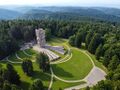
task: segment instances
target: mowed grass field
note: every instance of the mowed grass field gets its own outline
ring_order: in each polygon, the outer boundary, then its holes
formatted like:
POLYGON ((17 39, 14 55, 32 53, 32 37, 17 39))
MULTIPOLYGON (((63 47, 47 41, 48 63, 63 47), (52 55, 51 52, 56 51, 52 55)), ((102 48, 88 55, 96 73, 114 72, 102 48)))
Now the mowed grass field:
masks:
POLYGON ((53 65, 52 66, 53 70, 55 74, 56 75, 61 78, 67 80, 78 80, 82 79, 86 76, 87 76, 90 71, 91 71, 92 67, 93 67, 91 62, 89 58, 82 52, 78 49, 74 48, 71 49, 71 50, 73 57, 68 61, 64 63, 53 65))
MULTIPOLYGON (((32 84, 35 79, 41 79, 42 80, 44 85, 46 89, 47 90, 48 87, 51 79, 51 74, 49 73, 43 73, 41 69, 40 70, 36 62, 33 62, 33 66, 34 70, 33 76, 31 76, 31 77, 26 75, 23 71, 21 65, 22 64, 13 64, 11 63, 14 67, 16 71, 17 71, 20 76, 21 81, 22 81, 20 86, 25 90, 28 90, 29 85, 32 84)), ((35 59, 36 53, 34 50, 30 49, 29 49, 25 51, 31 55, 33 56, 28 56, 26 55, 21 51, 16 52, 19 57, 23 59, 26 58, 30 59, 31 60, 35 59)), ((16 54, 12 54, 8 59, 11 61, 16 62, 20 62, 21 61, 22 63, 22 60, 16 59, 18 58, 14 55, 16 54)), ((4 61, 0 61, 1 66, 4 68, 6 68, 6 64, 10 62, 4 61)))
POLYGON ((55 78, 51 89, 53 90, 57 90, 61 89, 64 90, 66 88, 78 85, 86 83, 84 82, 71 83, 67 83, 60 81, 56 79, 55 78))
MULTIPOLYGON (((72 57, 69 61, 59 64, 53 65, 51 65, 53 69, 55 75, 56 75, 62 79, 69 80, 79 80, 84 78, 89 73, 92 68, 93 67, 91 62, 89 58, 82 52, 81 53, 81 49, 76 48, 72 47, 68 44, 68 40, 59 38, 57 38, 54 37, 47 43, 54 46, 56 45, 61 46, 65 46, 63 47, 67 48, 66 45, 70 47, 73 56, 72 57)), ((51 76, 50 73, 43 73, 41 69, 39 69, 38 65, 34 62, 33 63, 34 73, 32 77, 27 76, 23 71, 21 67, 21 64, 12 64, 20 76, 21 82, 22 80, 21 86, 24 90, 28 90, 29 85, 36 79, 40 79, 42 80, 44 85, 46 88, 46 90, 48 89, 51 80, 51 76)), ((52 86, 52 90, 59 90, 60 88, 63 89, 73 86, 82 84, 86 82, 72 83, 66 83, 61 81, 54 78, 54 80, 52 86)), ((20 58, 28 58, 34 61, 36 56, 37 52, 35 51, 31 48, 31 49, 24 50, 30 55, 32 55, 33 56, 28 56, 23 53, 22 51, 18 51, 17 54, 20 58)), ((100 67, 105 70, 103 67, 103 65, 94 58, 94 55, 91 55, 94 61, 96 66, 100 67)), ((22 60, 17 59, 17 58, 14 53, 13 55, 10 56, 9 59, 14 62, 21 61, 22 63, 22 60)), ((6 61, 0 61, 1 66, 4 68, 6 67, 6 63, 9 63, 6 61)), ((63 57, 64 59, 65 55, 61 55, 55 52, 57 54, 61 56, 62 59, 63 57)))
POLYGON ((56 45, 60 46, 64 46, 64 44, 69 40, 60 38, 53 37, 52 39, 51 37, 51 40, 47 42, 49 45, 56 46, 56 45))
MULTIPOLYGON (((44 73, 41 71, 36 63, 33 63, 33 65, 34 71, 33 76, 30 77, 25 74, 22 69, 21 64, 11 64, 13 65, 15 69, 18 73, 20 76, 21 81, 22 81, 20 86, 25 90, 28 90, 29 85, 33 83, 32 82, 36 79, 41 79, 42 80, 44 85, 46 88, 46 90, 47 90, 48 86, 49 86, 50 80, 51 77, 49 73, 44 73)), ((9 63, 7 62, 4 61, 0 62, 2 67, 5 68, 6 68, 6 63, 9 63)))

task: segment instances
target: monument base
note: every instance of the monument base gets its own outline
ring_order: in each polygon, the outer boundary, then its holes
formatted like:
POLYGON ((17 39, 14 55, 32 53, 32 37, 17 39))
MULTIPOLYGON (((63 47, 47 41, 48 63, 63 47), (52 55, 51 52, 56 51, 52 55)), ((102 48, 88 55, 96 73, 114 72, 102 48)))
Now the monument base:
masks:
POLYGON ((48 49, 44 48, 40 48, 39 45, 35 45, 34 47, 33 45, 33 49, 36 51, 41 52, 47 55, 48 56, 50 61, 56 60, 60 58, 61 57, 57 55, 53 52, 48 49))

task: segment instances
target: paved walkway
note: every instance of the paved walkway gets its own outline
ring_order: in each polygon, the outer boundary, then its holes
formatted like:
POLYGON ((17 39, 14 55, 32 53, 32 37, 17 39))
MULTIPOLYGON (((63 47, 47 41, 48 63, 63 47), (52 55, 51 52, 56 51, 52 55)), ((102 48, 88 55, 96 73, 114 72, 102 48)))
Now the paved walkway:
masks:
POLYGON ((65 46, 66 46, 68 51, 67 55, 63 58, 59 60, 49 63, 51 64, 57 64, 65 62, 71 59, 72 57, 71 49, 65 44, 65 46))
POLYGON ((50 68, 51 74, 51 80, 49 85, 48 90, 52 90, 51 89, 53 82, 54 77, 53 73, 52 68, 50 68))
MULTIPOLYGON (((16 52, 15 54, 16 58, 22 61, 14 61, 16 62, 9 60, 9 55, 5 60, 7 61, 14 64, 21 64, 23 60, 21 57, 20 58, 16 52)), ((35 62, 35 60, 32 60, 32 62, 35 62)), ((25 53, 25 55, 26 55, 26 54, 25 53)))
POLYGON ((25 50, 22 50, 24 54, 30 57, 33 55, 28 54, 25 50))
POLYGON ((102 70, 97 67, 94 67, 92 70, 84 80, 87 82, 84 84, 79 85, 68 88, 64 89, 65 90, 72 90, 76 89, 76 90, 84 88, 88 86, 91 87, 97 84, 97 82, 102 81, 100 80, 105 80, 105 77, 106 73, 102 71, 100 71, 102 70))
MULTIPOLYGON (((67 90, 79 89, 84 88, 88 86, 90 87, 97 84, 97 82, 102 81, 100 80, 105 80, 106 73, 101 69, 95 66, 95 65, 92 59, 86 52, 87 51, 81 50, 79 51, 83 52, 86 56, 88 56, 92 63, 93 67, 89 74, 83 79, 79 80, 66 80, 62 79, 55 75, 51 67, 51 71, 54 77, 55 78, 61 81, 68 83, 72 83, 85 81, 87 83, 79 85, 68 88, 64 89, 67 90)), ((64 63, 64 61, 60 61, 57 63, 55 64, 64 63)), ((70 59, 66 60, 65 61, 65 62, 69 60, 70 59)), ((79 50, 78 48, 77 50, 79 50)))
POLYGON ((83 84, 75 86, 69 88, 63 89, 66 90, 70 90, 77 89, 75 90, 80 89, 87 87, 87 86, 91 87, 97 84, 99 81, 104 80, 105 80, 106 73, 101 69, 95 66, 95 65, 92 59, 86 52, 86 51, 79 50, 81 51, 88 56, 91 61, 93 65, 93 67, 89 74, 83 79, 86 83, 87 84, 83 84))
MULTIPOLYGON (((86 52, 87 51, 81 50, 79 51, 83 52, 86 56, 88 56, 92 63, 93 67, 89 74, 83 79, 79 80, 66 80, 62 79, 55 75, 52 69, 53 68, 50 68, 51 72, 51 79, 48 90, 50 90, 52 86, 53 82, 53 78, 55 78, 61 81, 68 83, 72 83, 84 81, 87 83, 79 85, 64 89, 67 90, 80 89, 85 87, 90 86, 90 87, 96 84, 97 84, 98 81, 105 80, 105 77, 106 73, 101 69, 95 66, 95 65, 92 59, 86 52)), ((71 55, 66 56, 65 58, 60 60, 61 61, 57 61, 54 63, 52 64, 57 64, 66 62, 72 58, 72 53, 69 54, 71 55), (69 56, 69 58, 67 57, 69 56)), ((8 59, 8 57, 6 58, 8 62, 13 63, 23 63, 21 62, 15 62, 8 59)), ((23 53, 28 56, 33 56, 31 55, 30 55, 23 50, 23 53)), ((16 54, 18 53, 15 54, 18 59, 22 60, 22 58, 21 58, 16 54)), ((69 52, 70 52, 70 49, 67 45, 69 52)), ((78 48, 77 50, 79 50, 78 48)))
POLYGON ((19 64, 23 62, 15 62, 8 59, 8 58, 7 56, 6 61, 7 61, 14 64, 19 64))
POLYGON ((17 53, 14 54, 16 55, 17 59, 22 60, 24 60, 20 57, 19 57, 17 53))

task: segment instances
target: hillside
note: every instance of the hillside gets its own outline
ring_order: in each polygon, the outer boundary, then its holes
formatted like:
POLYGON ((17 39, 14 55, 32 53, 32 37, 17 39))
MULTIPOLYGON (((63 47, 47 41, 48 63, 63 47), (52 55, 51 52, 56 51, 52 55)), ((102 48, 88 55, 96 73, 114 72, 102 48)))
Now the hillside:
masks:
POLYGON ((49 7, 51 8, 47 7, 43 7, 45 8, 40 8, 31 10, 27 12, 22 16, 21 17, 21 18, 28 19, 53 19, 68 20, 84 20, 82 21, 86 20, 84 21, 89 20, 94 20, 92 19, 106 21, 110 21, 117 22, 115 21, 119 22, 120 21, 120 17, 110 14, 104 12, 106 11, 104 11, 91 8, 79 8, 75 7, 77 8, 73 7, 49 7))
POLYGON ((0 19, 14 19, 21 15, 22 14, 16 11, 9 10, 5 9, 0 9, 0 19))
POLYGON ((61 20, 71 20, 88 21, 107 21, 116 22, 120 22, 120 11, 119 9, 111 8, 95 7, 89 7, 91 8, 85 7, 35 7, 31 6, 27 7, 28 6, 24 7, 26 6, 22 7, 24 6, 20 7, 13 8, 11 7, 5 9, 1 9, 0 11, 1 15, 0 14, 0 19, 17 19, 15 18, 24 19, 37 19, 42 20, 47 19, 52 20, 50 19, 61 20))

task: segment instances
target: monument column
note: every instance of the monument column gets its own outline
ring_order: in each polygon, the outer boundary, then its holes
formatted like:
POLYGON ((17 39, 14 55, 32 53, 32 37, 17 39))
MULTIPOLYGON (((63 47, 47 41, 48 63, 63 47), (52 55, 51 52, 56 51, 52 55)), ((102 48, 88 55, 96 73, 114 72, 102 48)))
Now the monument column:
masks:
POLYGON ((36 33, 37 43, 39 46, 40 48, 41 46, 41 48, 45 46, 46 42, 45 37, 45 30, 44 30, 41 28, 35 30, 36 33))

